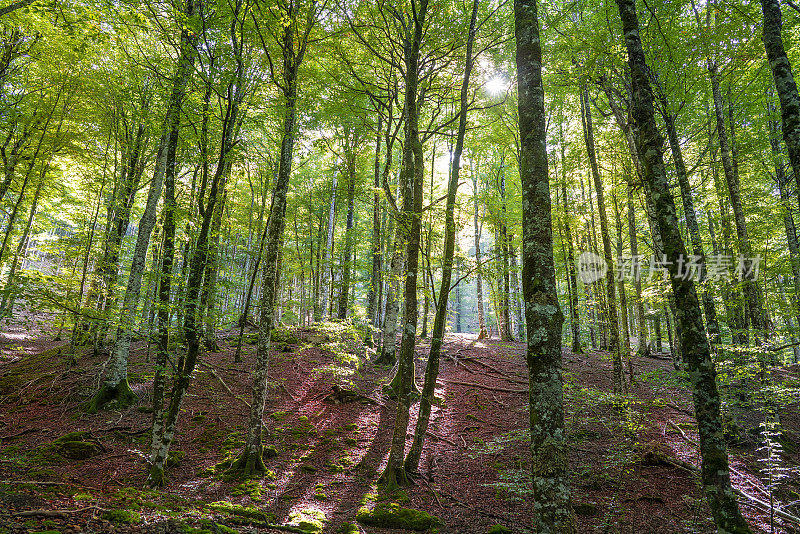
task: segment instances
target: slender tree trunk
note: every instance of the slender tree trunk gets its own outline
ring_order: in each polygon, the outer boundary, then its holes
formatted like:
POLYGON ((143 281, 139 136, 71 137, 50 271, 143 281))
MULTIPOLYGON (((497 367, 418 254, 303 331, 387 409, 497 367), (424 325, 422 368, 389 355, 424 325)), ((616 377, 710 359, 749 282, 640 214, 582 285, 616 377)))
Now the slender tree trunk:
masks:
POLYGON ((474 240, 476 267, 476 303, 478 318, 478 339, 483 339, 488 337, 486 326, 484 310, 483 285, 482 274, 482 261, 480 244, 482 224, 479 224, 479 208, 478 185, 478 173, 476 169, 472 174, 473 182, 474 215, 473 220, 475 233, 474 240))
POLYGON ((597 205, 600 221, 600 227, 604 259, 608 268, 606 274, 606 286, 609 350, 612 354, 613 364, 614 392, 623 393, 627 391, 622 360, 619 345, 619 326, 616 301, 616 284, 613 266, 614 262, 610 239, 610 233, 604 197, 604 191, 596 159, 592 119, 588 91, 584 89, 581 95, 585 140, 591 168, 597 199, 597 205))
POLYGON ((570 305, 570 317, 572 341, 572 352, 578 354, 583 353, 580 331, 580 323, 578 290, 575 261, 570 224, 569 221, 570 217, 566 184, 566 172, 563 142, 561 147, 562 153, 562 199, 564 234, 564 239, 567 251, 566 265, 568 273, 568 281, 571 288, 570 305))
POLYGON ((460 176, 460 164, 467 124, 469 81, 474 62, 473 51, 479 0, 473 0, 466 50, 465 69, 461 87, 460 100, 459 122, 455 147, 451 161, 445 212, 445 233, 441 283, 437 302, 430 348, 413 442, 404 463, 405 471, 417 471, 430 417, 436 383, 439 374, 440 354, 445 332, 449 294, 451 287, 455 244, 456 226, 454 214, 456 197, 460 176))
MULTIPOLYGON (((376 131, 375 158, 374 157, 373 209, 372 245, 371 250, 372 256, 370 282, 368 293, 367 319, 374 328, 379 327, 378 314, 379 316, 378 296, 381 283, 381 201, 381 196, 379 191, 381 174, 380 163, 382 117, 379 113, 376 131)), ((367 337, 367 344, 371 346, 373 342, 373 337, 371 329, 367 337)))
POLYGON ((262 455, 263 414, 267 395, 267 382, 269 363, 270 336, 275 322, 275 308, 279 277, 279 257, 282 246, 288 188, 292 165, 293 149, 296 133, 296 108, 298 96, 298 69, 303 59, 308 41, 308 34, 316 19, 316 4, 312 1, 308 8, 305 30, 299 39, 293 30, 296 21, 284 26, 281 45, 284 59, 282 81, 284 116, 278 174, 273 193, 272 210, 267 226, 266 242, 264 248, 264 269, 261 300, 261 316, 252 386, 253 397, 248 422, 248 429, 244 449, 231 467, 250 474, 265 471, 262 455))
POLYGON ((338 319, 344 319, 347 317, 348 307, 348 299, 350 291, 352 264, 353 246, 354 204, 356 173, 356 154, 354 152, 346 155, 347 173, 348 177, 347 210, 346 232, 345 239, 345 246, 343 254, 343 272, 338 304, 338 319))
MULTIPOLYGON (((337 176, 338 170, 336 167, 333 174, 331 198, 328 220, 327 235, 326 245, 322 270, 322 302, 321 307, 323 316, 328 316, 329 312, 329 301, 332 300, 332 287, 333 283, 331 275, 332 269, 332 259, 334 231, 336 216, 336 206, 337 176)), ((336 165, 338 166, 338 160, 336 165)))
MULTIPOLYGON (((731 157, 731 148, 726 129, 723 111, 723 104, 716 64, 709 60, 709 68, 720 152, 730 201, 738 240, 739 252, 743 257, 745 269, 749 269, 753 260, 753 250, 750 242, 745 220, 741 197, 739 177, 731 157)), ((751 276, 743 278, 743 289, 746 301, 746 306, 751 325, 755 329, 758 336, 763 339, 766 333, 767 321, 764 311, 762 296, 756 281, 751 276)))
MULTIPOLYGON (((700 437, 701 471, 704 487, 718 531, 732 533, 749 533, 750 529, 741 514, 730 481, 727 452, 720 414, 720 401, 716 383, 716 374, 708 341, 703 326, 700 304, 693 280, 684 280, 677 276, 677 266, 673 263, 669 266, 672 288, 679 313, 681 345, 693 387, 693 396, 700 437)), ((639 34, 639 24, 634 0, 617 0, 632 78, 633 116, 637 130, 637 145, 642 161, 644 183, 653 197, 656 218, 667 258, 673 262, 687 253, 680 233, 673 199, 669 190, 662 154, 663 141, 655 120, 653 99, 644 52, 639 34)))

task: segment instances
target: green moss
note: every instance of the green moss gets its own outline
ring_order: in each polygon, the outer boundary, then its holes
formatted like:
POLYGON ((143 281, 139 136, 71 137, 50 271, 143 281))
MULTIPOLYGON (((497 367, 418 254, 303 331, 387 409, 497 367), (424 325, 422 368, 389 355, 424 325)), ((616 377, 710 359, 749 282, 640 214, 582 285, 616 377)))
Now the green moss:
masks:
POLYGON ((289 412, 283 411, 276 411, 269 415, 277 421, 281 421, 285 419, 288 413, 289 412))
POLYGON ((385 504, 380 503, 371 510, 362 507, 356 515, 356 520, 364 525, 382 528, 389 528, 406 529, 420 531, 429 530, 436 527, 442 526, 442 520, 423 511, 400 507, 397 503, 385 504))
POLYGON ((249 520, 245 522, 257 525, 262 524, 271 524, 275 523, 277 519, 275 515, 271 513, 265 512, 253 507, 247 507, 230 503, 226 501, 219 501, 208 504, 206 508, 219 512, 226 513, 234 517, 249 520))
POLYGON ((141 522, 141 517, 139 513, 127 510, 119 509, 112 509, 102 512, 101 518, 115 524, 121 525, 124 524, 135 524, 141 522))
POLYGON ((488 534, 511 534, 512 531, 509 528, 499 524, 495 524, 489 529, 488 534))
POLYGON ((303 509, 298 511, 292 512, 289 516, 289 524, 311 534, 322 533, 326 520, 326 516, 324 512, 316 509, 303 509))
POLYGON ((61 534, 61 532, 57 530, 42 530, 40 531, 34 531, 30 533, 32 534, 61 534))
MULTIPOLYGON (((237 486, 231 491, 231 495, 236 496, 242 496, 246 495, 257 501, 261 500, 264 489, 259 479, 250 479, 243 482, 237 486)), ((262 478, 268 480, 273 480, 277 477, 273 471, 267 470, 262 478)))
POLYGON ((279 327, 273 329, 270 334, 271 340, 273 342, 293 345, 300 343, 293 329, 288 328, 284 327, 279 327))
POLYGON ((331 471, 335 473, 339 473, 347 471, 351 469, 354 465, 354 461, 348 456, 344 456, 335 460, 328 462, 326 466, 331 471))
POLYGON ((360 534, 360 530, 357 524, 350 523, 343 523, 337 530, 337 534, 360 534))

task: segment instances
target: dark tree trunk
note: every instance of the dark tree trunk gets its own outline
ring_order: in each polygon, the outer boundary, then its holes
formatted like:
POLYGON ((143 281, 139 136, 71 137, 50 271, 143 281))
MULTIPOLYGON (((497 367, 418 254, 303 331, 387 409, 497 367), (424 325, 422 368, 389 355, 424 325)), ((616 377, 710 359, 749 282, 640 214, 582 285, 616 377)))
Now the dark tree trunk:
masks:
POLYGON ((559 308, 554 265, 548 168, 546 148, 546 123, 542 77, 542 57, 536 0, 515 0, 516 60, 518 76, 520 145, 520 174, 522 190, 523 252, 523 293, 526 304, 527 342, 527 359, 530 389, 529 397, 534 507, 533 527, 537 532, 560 533, 577 532, 576 519, 571 507, 568 470, 568 446, 565 440, 561 361, 561 338, 563 315, 559 308))
POLYGON ((700 304, 693 281, 678 278, 676 260, 687 253, 680 232, 673 199, 670 193, 662 153, 663 140, 657 126, 644 51, 641 43, 635 0, 617 0, 632 78, 633 116, 637 130, 637 146, 643 169, 643 180, 654 200, 656 218, 667 258, 671 261, 669 271, 680 325, 681 345, 692 383, 694 404, 699 430, 703 485, 718 530, 730 533, 749 533, 750 529, 741 514, 730 481, 727 452, 720 413, 720 402, 716 381, 716 374, 702 320, 700 304))
POLYGON ((798 196, 800 193, 800 96, 784 46, 781 34, 782 28, 781 8, 779 0, 761 0, 763 16, 763 32, 762 37, 773 78, 781 106, 782 128, 784 140, 797 185, 798 196))
POLYGON ((430 349, 420 401, 419 414, 415 430, 413 443, 403 465, 407 471, 417 471, 430 417, 436 383, 439 371, 440 355, 446 324, 449 293, 451 288, 455 244, 456 226, 454 214, 456 197, 459 184, 461 155, 462 155, 467 122, 469 81, 474 61, 473 52, 478 6, 478 0, 473 0, 472 11, 466 48, 466 64, 461 87, 460 100, 459 123, 456 142, 451 164, 445 212, 445 233, 441 284, 437 302, 430 349))

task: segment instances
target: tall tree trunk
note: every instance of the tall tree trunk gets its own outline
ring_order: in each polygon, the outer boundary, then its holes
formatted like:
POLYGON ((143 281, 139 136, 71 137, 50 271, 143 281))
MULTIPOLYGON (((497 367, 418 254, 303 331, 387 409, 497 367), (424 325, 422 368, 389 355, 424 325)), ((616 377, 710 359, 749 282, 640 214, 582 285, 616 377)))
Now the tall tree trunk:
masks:
MULTIPOLYGON (((372 255, 370 281, 368 292, 367 319, 373 328, 377 328, 380 324, 378 320, 379 310, 378 300, 379 288, 381 284, 381 201, 381 196, 379 191, 380 183, 380 159, 382 119, 382 115, 379 114, 376 130, 376 136, 373 184, 373 218, 371 250, 372 255)), ((373 342, 372 330, 370 330, 367 339, 367 344, 371 346, 373 342)))
MULTIPOLYGON (((659 97, 661 101, 662 113, 665 124, 676 173, 680 189, 685 218, 691 241, 693 254, 697 257, 688 260, 700 265, 699 269, 700 281, 705 280, 705 269, 706 262, 703 243, 695 210, 693 196, 681 150, 674 116, 671 111, 666 96, 663 91, 659 91, 659 97)), ((705 315, 707 333, 712 349, 719 343, 720 333, 713 297, 707 287, 702 287, 702 302, 705 315)))
POLYGON ((417 471, 429 422, 435 387, 439 372, 440 354, 445 332, 449 294, 451 287, 455 244, 456 226, 454 214, 456 197, 460 176, 460 164, 463 148, 467 122, 469 81, 474 62, 473 53, 473 45, 475 37, 478 6, 478 0, 473 0, 468 37, 466 47, 465 71, 462 80, 460 100, 459 122, 455 147, 452 156, 445 211, 445 232, 441 283, 437 302, 430 348, 413 442, 404 463, 405 471, 417 471))
MULTIPOLYGON (((293 28, 299 25, 297 20, 292 20, 284 28, 281 44, 283 55, 282 84, 284 113, 278 175, 273 192, 272 209, 268 223, 264 253, 264 268, 261 301, 261 313, 255 365, 252 386, 253 397, 248 422, 248 429, 244 449, 231 467, 250 474, 266 470, 262 456, 263 415, 267 394, 267 382, 269 362, 270 335, 274 326, 276 297, 278 290, 280 250, 282 246, 288 188, 292 165, 293 149, 296 133, 296 108, 298 96, 298 69, 303 59, 308 42, 309 33, 316 20, 316 3, 312 0, 309 5, 304 27, 297 31, 293 28)), ((297 19, 299 14, 290 12, 287 16, 292 16, 297 19)))
POLYGON ((502 278, 498 283, 498 290, 502 286, 499 299, 502 318, 502 328, 500 332, 501 340, 506 341, 513 341, 510 308, 510 278, 509 255, 510 254, 509 237, 507 229, 507 214, 504 158, 501 158, 501 164, 499 181, 501 200, 502 204, 501 208, 502 212, 499 231, 501 256, 502 278))
POLYGON ((414 353, 418 314, 417 303, 417 284, 423 198, 424 172, 424 153, 419 131, 419 116, 422 99, 418 100, 420 61, 420 52, 429 0, 420 0, 415 6, 414 16, 409 18, 407 29, 403 35, 404 45, 405 86, 404 105, 405 131, 402 171, 405 176, 402 185, 403 206, 398 222, 398 228, 402 228, 406 238, 404 304, 397 375, 399 379, 399 387, 395 389, 397 396, 397 406, 391 445, 386 468, 379 479, 390 487, 407 484, 408 478, 404 465, 406 436, 410 413, 410 406, 414 392, 414 353))
MULTIPOLYGON (((164 179, 164 217, 163 228, 164 240, 159 287, 158 320, 159 326, 158 347, 156 355, 153 395, 153 415, 151 433, 150 469, 147 483, 154 486, 161 486, 165 483, 163 461, 159 464, 160 458, 159 452, 165 428, 165 409, 166 369, 171 354, 170 337, 170 300, 174 258, 176 221, 175 219, 177 207, 175 197, 177 144, 179 139, 180 115, 180 104, 172 113, 168 113, 165 120, 167 131, 164 145, 162 149, 164 179)), ((182 67, 188 69, 187 76, 191 70, 191 64, 186 63, 192 60, 198 36, 187 24, 181 32, 182 63, 178 67, 174 90, 181 78, 182 67)), ((185 13, 188 20, 194 22, 196 12, 202 12, 202 6, 195 3, 195 0, 186 0, 185 13)), ((170 110, 177 104, 174 98, 170 102, 170 110)), ((184 94, 182 90, 176 94, 184 94)))
MULTIPOLYGON (((717 69, 717 65, 709 60, 709 69, 719 145, 723 168, 733 215, 738 241, 738 248, 746 269, 751 267, 753 259, 753 251, 749 238, 741 199, 740 182, 731 155, 731 148, 728 137, 725 123, 723 105, 717 69)), ((768 325, 763 305, 762 295, 756 281, 751 277, 743 278, 743 288, 749 320, 759 338, 764 339, 768 325)), ((731 122, 731 128, 735 127, 731 122)))
POLYGON ((662 153, 663 140, 657 126, 644 51, 641 43, 635 0, 616 0, 619 10, 632 78, 633 115, 637 131, 637 148, 642 160, 644 185, 649 189, 654 201, 656 218, 667 258, 673 262, 669 266, 672 287, 679 314, 681 345, 693 387, 693 396, 700 437, 701 473, 703 484, 718 531, 732 533, 749 533, 750 529, 742 516, 730 482, 727 453, 720 413, 720 402, 716 381, 716 374, 702 320, 700 305, 693 281, 678 278, 676 261, 687 254, 680 232, 673 199, 670 193, 662 153))
POLYGON ((474 225, 474 239, 476 270, 476 303, 478 318, 478 339, 483 339, 488 337, 486 326, 484 310, 483 285, 482 274, 482 261, 480 244, 482 223, 479 222, 478 172, 475 170, 472 175, 473 189, 474 211, 473 221, 474 225))
POLYGON ((564 235, 564 240, 566 244, 567 255, 566 260, 568 276, 568 282, 572 290, 570 296, 570 316, 572 343, 571 352, 578 354, 583 352, 580 331, 580 323, 578 289, 574 253, 572 241, 571 227, 569 221, 570 217, 566 184, 566 172, 564 152, 564 146, 562 142, 561 146, 562 154, 561 164, 562 166, 562 200, 564 235))
MULTIPOLYGON (((332 259, 334 232, 336 217, 336 206, 337 178, 338 170, 335 166, 332 181, 332 188, 327 230, 327 237, 322 270, 322 301, 321 308, 323 316, 328 316, 329 312, 329 305, 333 293, 332 289, 333 281, 331 276, 332 268, 332 259)), ((338 159, 336 165, 338 168, 338 159)))
MULTIPOLYGON (((641 277, 638 271, 634 273, 633 281, 636 300, 637 336, 638 338, 637 355, 641 357, 645 357, 649 356, 649 346, 647 338, 647 328, 642 289, 641 277)), ((628 228, 632 261, 638 261, 638 240, 633 202, 633 190, 629 188, 627 204, 628 212, 628 228)))
POLYGON ((782 130, 784 140, 797 185, 798 198, 800 201, 800 96, 784 46, 781 34, 782 28, 781 8, 779 0, 761 0, 763 16, 763 31, 762 38, 781 106, 782 130))
POLYGON ((523 287, 528 337, 526 354, 530 387, 529 397, 534 507, 533 526, 537 532, 554 534, 577 532, 576 519, 571 507, 568 470, 568 447, 565 439, 561 360, 561 336, 563 316, 558 304, 552 237, 549 179, 546 145, 546 124, 542 78, 542 57, 536 0, 515 0, 516 59, 519 94, 518 104, 520 137, 520 174, 522 189, 522 213, 523 287))
POLYGON ((607 266, 606 277, 606 284, 608 331, 609 344, 608 350, 612 353, 614 388, 615 393, 624 393, 627 389, 619 344, 619 323, 617 313, 613 252, 611 246, 608 220, 604 197, 604 190, 596 159, 592 117, 588 94, 588 90, 584 89, 581 95, 585 140, 591 168, 597 199, 597 205, 600 221, 600 228, 604 259, 607 266))
POLYGON ((353 152, 345 156, 348 180, 346 233, 345 238, 345 246, 343 254, 343 271, 338 304, 338 319, 344 319, 347 317, 348 307, 348 300, 350 289, 351 279, 353 247, 354 204, 356 173, 356 155, 354 151, 356 147, 354 145, 353 152))

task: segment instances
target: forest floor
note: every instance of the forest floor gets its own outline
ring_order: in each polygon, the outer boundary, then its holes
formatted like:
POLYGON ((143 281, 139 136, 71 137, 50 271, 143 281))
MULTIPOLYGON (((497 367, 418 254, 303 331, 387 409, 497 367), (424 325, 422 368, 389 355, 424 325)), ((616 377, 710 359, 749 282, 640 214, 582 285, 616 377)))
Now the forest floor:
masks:
MULTIPOLYGON (((166 486, 161 492, 145 489, 152 369, 144 343, 134 345, 130 366, 131 383, 140 400, 134 406, 88 414, 82 408, 96 387, 105 356, 83 354, 70 366, 65 342, 29 325, 5 325, 0 343, 0 533, 44 532, 153 533, 279 532, 262 525, 272 523, 348 534, 404 532, 360 524, 356 517, 362 509, 396 503, 401 507, 426 511, 440 520, 439 533, 486 534, 496 524, 495 532, 530 532, 528 417, 524 344, 478 339, 468 334, 448 335, 436 395, 443 400, 434 410, 416 484, 390 494, 375 485, 388 453, 396 405, 381 391, 392 370, 368 363, 371 353, 332 323, 320 330, 295 332, 276 345, 271 361, 265 444, 274 445, 277 455, 267 461, 267 477, 231 481, 218 466, 238 452, 246 426, 255 345, 244 344, 244 362, 234 363, 235 333, 222 332, 219 352, 204 354, 184 404, 166 486), (70 453, 57 438, 78 430, 91 433, 67 437, 91 444, 85 454, 70 453), (331 402, 333 384, 360 394, 351 402, 331 402)), ((573 354, 565 350, 565 397, 573 497, 580 533, 601 532, 640 533, 713 532, 696 474, 679 466, 682 461, 697 465, 696 426, 687 389, 667 359, 634 359, 636 381, 630 402, 611 393, 611 360, 605 352, 573 354)), ((769 499, 758 474, 758 411, 744 408, 736 415, 739 443, 731 448, 734 485, 761 500, 769 499)), ((788 466, 799 464, 800 413, 796 398, 783 415, 786 456, 788 466)), ((744 498, 743 512, 757 532, 769 532, 769 515, 744 498)), ((420 383, 429 343, 423 339, 418 346, 417 377, 420 383)), ((780 380, 800 386, 800 368, 787 368, 780 380)), ((800 479, 797 475, 787 486, 798 492, 800 479)), ((410 439, 418 403, 413 404, 410 439)))

